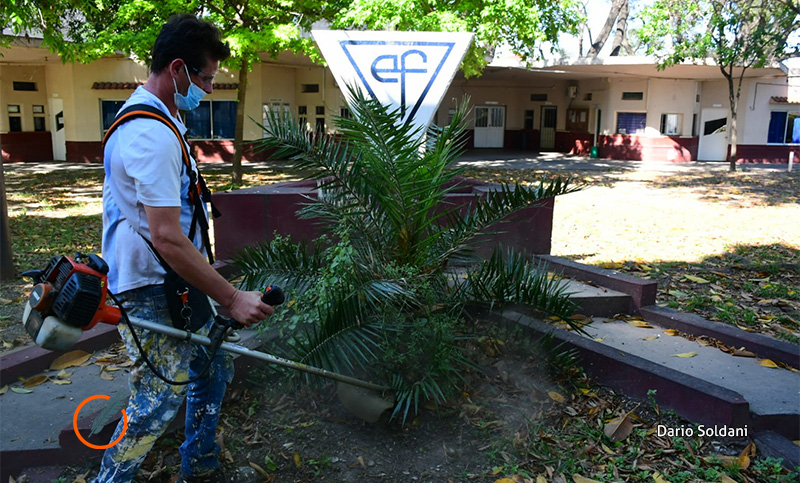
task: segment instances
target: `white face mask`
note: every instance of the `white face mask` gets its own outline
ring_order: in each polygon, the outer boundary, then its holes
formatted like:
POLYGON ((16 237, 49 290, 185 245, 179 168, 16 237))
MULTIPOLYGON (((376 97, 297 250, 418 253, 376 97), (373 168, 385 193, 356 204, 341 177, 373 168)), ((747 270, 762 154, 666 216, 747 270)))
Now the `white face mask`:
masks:
POLYGON ((198 107, 202 98, 208 93, 198 86, 192 81, 186 64, 184 64, 185 71, 189 80, 190 85, 186 95, 183 95, 178 92, 177 84, 174 78, 172 79, 175 87, 174 101, 178 109, 186 111, 192 110, 198 107))

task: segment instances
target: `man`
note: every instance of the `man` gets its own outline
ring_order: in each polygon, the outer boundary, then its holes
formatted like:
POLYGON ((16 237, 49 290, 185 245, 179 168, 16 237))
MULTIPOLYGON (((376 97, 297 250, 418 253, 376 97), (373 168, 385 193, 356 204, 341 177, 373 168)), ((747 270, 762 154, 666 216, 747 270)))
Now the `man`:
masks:
MULTIPOLYGON (((181 141, 167 125, 155 119, 137 118, 120 125, 106 141, 104 153, 105 177, 103 196, 103 254, 110 267, 108 281, 110 291, 116 294, 129 315, 171 326, 163 285, 165 270, 154 254, 154 249, 175 272, 228 310, 234 319, 247 326, 261 321, 273 312, 273 308, 260 301, 262 293, 238 291, 216 272, 205 259, 201 229, 197 229, 193 240, 188 239, 194 206, 189 198, 190 179, 182 157, 181 141)), ((134 364, 131 369, 127 430, 122 440, 105 452, 96 483, 132 481, 153 444, 174 418, 186 394, 186 385, 171 385, 158 378, 144 362, 145 355, 169 380, 180 381, 202 376, 188 387, 185 441, 180 448, 182 460, 178 482, 226 482, 218 463, 219 446, 214 441, 222 401, 227 384, 232 380, 232 358, 227 352, 218 351, 206 374, 202 375, 210 356, 206 348, 146 331, 137 331, 145 354, 140 353, 133 341, 130 327, 121 323, 119 329, 134 364)), ((229 57, 230 51, 216 27, 189 14, 172 17, 163 27, 153 47, 151 73, 145 85, 138 88, 122 108, 141 103, 157 108, 171 119, 183 135, 186 130, 178 111, 195 109, 204 95, 213 91, 212 83, 221 61, 229 57)), ((210 319, 200 333, 206 332, 214 321, 210 319)), ((122 432, 122 420, 112 440, 122 432)))

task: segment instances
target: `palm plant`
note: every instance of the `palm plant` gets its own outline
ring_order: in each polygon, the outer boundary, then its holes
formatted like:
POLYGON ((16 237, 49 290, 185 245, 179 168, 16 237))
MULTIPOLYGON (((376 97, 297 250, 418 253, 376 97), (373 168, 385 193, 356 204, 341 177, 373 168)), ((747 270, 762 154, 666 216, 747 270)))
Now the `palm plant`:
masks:
POLYGON ((559 278, 549 277, 544 267, 517 253, 498 248, 489 259, 479 260, 471 256, 472 243, 492 225, 518 211, 540 203, 552 197, 581 189, 565 179, 533 185, 504 185, 484 198, 476 197, 467 210, 448 205, 444 197, 456 187, 461 170, 447 168, 463 151, 468 101, 461 102, 449 126, 431 126, 426 132, 400 122, 401 114, 353 90, 352 118, 337 117, 338 136, 309 133, 303 127, 275 112, 269 120, 262 148, 276 150, 274 156, 287 159, 318 182, 318 194, 299 211, 299 217, 317 219, 330 233, 313 246, 278 237, 271 242, 243 250, 235 261, 244 274, 243 285, 249 289, 277 282, 293 293, 292 315, 286 318, 287 344, 296 360, 338 372, 348 372, 379 379, 394 389, 397 403, 393 415, 405 418, 426 399, 441 403, 461 386, 467 362, 460 343, 465 305, 472 302, 526 304, 567 319, 574 309, 559 278))

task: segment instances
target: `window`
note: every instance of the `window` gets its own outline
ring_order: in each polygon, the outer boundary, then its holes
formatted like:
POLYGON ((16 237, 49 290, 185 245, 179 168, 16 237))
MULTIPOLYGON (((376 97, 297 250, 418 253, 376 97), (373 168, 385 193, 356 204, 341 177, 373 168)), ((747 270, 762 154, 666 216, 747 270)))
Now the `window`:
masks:
POLYGON ((46 111, 44 111, 44 106, 42 105, 33 105, 32 108, 33 108, 32 112, 35 114, 42 114, 46 111))
POLYGON ((643 134, 646 126, 646 113, 619 112, 618 115, 616 132, 619 134, 643 134))
POLYGON ((192 111, 187 111, 184 113, 187 130, 187 137, 195 139, 233 139, 235 135, 235 126, 237 101, 215 101, 201 101, 200 106, 192 111))
POLYGON ((622 95, 622 100, 643 100, 643 92, 623 92, 622 95))
POLYGON ((45 118, 40 116, 34 116, 33 120, 34 122, 34 131, 41 132, 45 131, 45 118))
POLYGON ((301 92, 304 93, 315 93, 319 92, 319 84, 301 84, 301 92))
POLYGON ((682 116, 681 114, 661 114, 661 120, 660 131, 662 135, 680 135, 682 116))
POLYGON ((37 91, 36 82, 23 82, 13 81, 13 90, 18 91, 37 91))
POLYGON ((9 132, 21 132, 22 130, 21 117, 19 116, 9 116, 9 132))
POLYGON ((795 112, 773 111, 771 113, 767 143, 794 144, 800 143, 800 112, 795 112))
POLYGON ((112 125, 117 113, 122 107, 125 101, 119 100, 101 100, 101 111, 102 133, 104 137, 111 125, 112 125))
POLYGON ((534 110, 524 110, 523 128, 527 130, 531 130, 534 129, 534 110))
POLYGON ((317 116, 318 115, 324 115, 325 113, 325 107, 323 106, 316 106, 315 111, 317 116))
POLYGON ((20 106, 18 105, 8 105, 7 111, 9 112, 7 113, 14 113, 18 114, 22 111, 20 111, 20 106))
POLYGON ((544 93, 533 93, 535 94, 531 94, 530 99, 531 101, 536 102, 544 102, 548 100, 548 94, 544 93))
POLYGON ((693 113, 692 124, 692 136, 694 137, 698 136, 698 117, 697 113, 693 113))
POLYGON ((340 107, 339 116, 342 118, 348 119, 352 119, 353 117, 352 113, 348 107, 340 107))

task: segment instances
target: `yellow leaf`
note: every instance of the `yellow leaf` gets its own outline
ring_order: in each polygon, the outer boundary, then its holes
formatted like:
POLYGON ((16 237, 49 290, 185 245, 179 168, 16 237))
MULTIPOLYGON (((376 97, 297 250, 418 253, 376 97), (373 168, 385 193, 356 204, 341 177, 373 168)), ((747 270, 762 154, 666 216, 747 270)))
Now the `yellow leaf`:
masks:
POLYGON ((658 334, 641 339, 645 341, 649 341, 654 340, 659 338, 658 334))
POLYGON ((709 281, 700 277, 689 275, 685 275, 684 278, 697 283, 701 284, 710 283, 709 281))
POLYGON ((620 263, 616 262, 605 262, 598 265, 599 268, 608 269, 618 269, 624 266, 620 263))
POLYGON ((105 380, 112 381, 114 380, 114 377, 110 374, 104 371, 101 371, 100 376, 100 378, 105 380))
POLYGON ((594 341, 598 342, 602 342, 604 341, 606 337, 605 336, 600 338, 595 338, 594 341))
POLYGON ((673 329, 668 329, 664 331, 665 334, 671 336, 676 336, 680 333, 677 330, 673 329))
POLYGON ((778 368, 778 365, 771 360, 769 359, 760 359, 762 360, 758 360, 758 364, 764 367, 771 368, 778 368))
POLYGON ((740 357, 746 357, 753 358, 757 356, 753 353, 749 351, 743 350, 735 350, 732 354, 733 356, 740 357))
POLYGON ((800 446, 800 440, 797 440, 793 441, 794 444, 798 446, 800 446))
POLYGON ((87 361, 92 355, 82 350, 76 350, 64 354, 60 356, 55 360, 53 362, 50 367, 51 370, 59 370, 80 365, 87 361))
POLYGON ((548 394, 550 398, 557 402, 561 403, 565 402, 565 400, 564 396, 557 392, 553 391, 549 391, 548 394))
POLYGON ((628 417, 630 413, 627 413, 622 416, 613 419, 607 423, 604 428, 604 433, 614 442, 618 442, 623 441, 629 437, 633 429, 633 424, 628 417))
POLYGON ((723 483, 737 483, 736 480, 733 479, 727 475, 723 473, 722 475, 721 473, 721 480, 719 480, 723 483))
POLYGON ((601 447, 604 452, 610 455, 615 455, 616 453, 603 443, 601 443, 601 447))
POLYGON ((48 378, 48 377, 44 375, 39 375, 31 378, 27 380, 23 383, 23 387, 27 388, 34 387, 40 385, 49 379, 48 378))
POLYGON ((303 464, 299 452, 295 452, 294 455, 293 459, 296 466, 296 467, 301 468, 303 464))
POLYGON ((516 483, 515 481, 509 478, 500 478, 502 479, 495 480, 495 482, 493 483, 516 483))
POLYGON ((686 353, 677 354, 673 355, 676 357, 683 358, 689 358, 694 357, 698 354, 695 352, 688 352, 686 353))
POLYGON ((261 467, 257 464, 253 462, 249 462, 249 466, 252 468, 264 477, 269 479, 269 474, 261 467))
POLYGON ((574 483, 601 483, 596 480, 584 477, 580 475, 576 474, 575 473, 572 477, 574 483))
POLYGON ((10 386, 6 385, 1 388, 0 389, 0 395, 2 395, 8 392, 10 386))
POLYGON ((657 471, 653 473, 652 477, 655 483, 670 483, 657 471))
POLYGON ((651 325, 643 321, 639 320, 632 320, 628 321, 628 324, 641 328, 653 328, 651 325))
POLYGON ((58 379, 53 381, 53 383, 57 385, 67 385, 71 384, 71 380, 64 380, 58 379))
POLYGON ((542 475, 537 475, 536 479, 536 483, 548 483, 546 478, 542 475))

